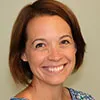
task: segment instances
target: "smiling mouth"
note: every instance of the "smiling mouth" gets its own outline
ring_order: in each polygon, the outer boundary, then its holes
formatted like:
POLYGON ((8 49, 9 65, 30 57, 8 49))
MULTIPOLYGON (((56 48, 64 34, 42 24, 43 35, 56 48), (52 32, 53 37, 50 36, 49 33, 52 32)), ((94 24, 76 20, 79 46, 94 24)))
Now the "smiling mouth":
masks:
POLYGON ((47 66, 43 67, 44 68, 48 71, 51 72, 59 72, 63 70, 66 64, 58 66, 56 66, 48 67, 50 66, 45 67, 47 66))

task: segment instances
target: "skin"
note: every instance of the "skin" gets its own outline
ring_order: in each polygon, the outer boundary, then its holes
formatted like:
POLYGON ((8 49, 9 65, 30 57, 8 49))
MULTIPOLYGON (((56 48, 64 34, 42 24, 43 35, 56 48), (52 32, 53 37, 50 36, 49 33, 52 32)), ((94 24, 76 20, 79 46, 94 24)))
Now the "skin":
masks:
POLYGON ((48 97, 48 100, 67 100, 65 99, 69 100, 71 99, 70 95, 67 89, 63 88, 63 83, 65 80, 71 73, 73 71, 76 60, 75 58, 76 50, 74 41, 72 35, 71 30, 69 26, 61 17, 57 16, 53 16, 43 15, 45 16, 41 16, 34 18, 31 20, 29 22, 26 30, 28 39, 27 39, 25 51, 22 55, 21 57, 23 61, 27 61, 29 63, 31 70, 34 74, 32 84, 31 88, 30 86, 17 96, 20 96, 18 97, 24 96, 28 98, 30 98, 30 100, 47 100, 48 97))

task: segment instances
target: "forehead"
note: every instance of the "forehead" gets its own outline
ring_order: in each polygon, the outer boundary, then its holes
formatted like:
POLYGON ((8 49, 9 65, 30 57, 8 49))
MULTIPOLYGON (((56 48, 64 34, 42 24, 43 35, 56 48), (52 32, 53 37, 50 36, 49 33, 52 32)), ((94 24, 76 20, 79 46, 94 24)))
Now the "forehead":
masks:
POLYGON ((32 19, 28 22, 27 29, 26 29, 28 37, 31 36, 42 35, 42 36, 46 35, 46 33, 52 34, 51 33, 53 34, 56 33, 58 34, 65 33, 70 33, 71 35, 71 29, 67 22, 60 17, 56 15, 54 16, 46 15, 42 15, 44 16, 39 16, 32 19))

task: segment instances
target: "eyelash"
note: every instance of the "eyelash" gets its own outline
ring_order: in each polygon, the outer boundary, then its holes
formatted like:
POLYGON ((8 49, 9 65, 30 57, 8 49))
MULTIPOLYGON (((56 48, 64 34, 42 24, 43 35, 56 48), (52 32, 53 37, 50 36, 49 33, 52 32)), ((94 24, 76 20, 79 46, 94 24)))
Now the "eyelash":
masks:
MULTIPOLYGON (((33 47, 37 49, 39 48, 42 49, 46 47, 46 44, 44 43, 38 43, 33 47)), ((60 43, 60 45, 66 46, 70 44, 71 42, 68 40, 62 40, 60 43)))
POLYGON ((39 43, 37 44, 36 44, 35 48, 41 48, 45 46, 45 44, 43 43, 39 43))
POLYGON ((67 40, 63 40, 59 43, 62 44, 67 45, 71 42, 67 40))

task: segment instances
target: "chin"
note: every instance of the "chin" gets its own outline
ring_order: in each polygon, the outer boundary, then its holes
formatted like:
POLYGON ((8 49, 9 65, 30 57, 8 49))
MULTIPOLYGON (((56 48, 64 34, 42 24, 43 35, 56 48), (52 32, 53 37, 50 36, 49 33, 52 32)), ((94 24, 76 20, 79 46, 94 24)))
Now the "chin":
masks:
POLYGON ((65 82, 66 78, 62 79, 60 78, 56 79, 58 78, 54 79, 53 78, 50 82, 50 80, 46 82, 46 83, 50 85, 55 86, 61 85, 65 82))

